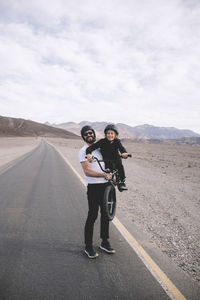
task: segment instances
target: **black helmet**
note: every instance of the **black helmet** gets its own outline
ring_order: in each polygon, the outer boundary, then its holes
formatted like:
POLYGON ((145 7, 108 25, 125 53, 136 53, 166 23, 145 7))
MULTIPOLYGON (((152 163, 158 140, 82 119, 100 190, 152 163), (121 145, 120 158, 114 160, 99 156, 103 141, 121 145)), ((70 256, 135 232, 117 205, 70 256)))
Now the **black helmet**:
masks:
POLYGON ((85 140, 84 137, 84 133, 89 130, 92 130, 94 134, 95 139, 96 137, 96 135, 94 129, 89 125, 85 125, 87 126, 82 127, 81 131, 81 135, 84 140, 85 140))
POLYGON ((117 127, 113 124, 109 124, 105 127, 104 131, 105 135, 108 130, 112 130, 115 131, 115 132, 118 136, 119 133, 117 127))

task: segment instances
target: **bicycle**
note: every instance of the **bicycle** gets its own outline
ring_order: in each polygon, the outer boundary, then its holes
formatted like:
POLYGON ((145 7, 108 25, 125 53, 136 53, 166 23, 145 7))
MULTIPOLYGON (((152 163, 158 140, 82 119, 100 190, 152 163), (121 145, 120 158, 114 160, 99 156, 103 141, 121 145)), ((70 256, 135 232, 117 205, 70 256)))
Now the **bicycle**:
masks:
MULTIPOLYGON (((102 171, 106 173, 112 173, 112 178, 109 180, 107 185, 105 189, 103 203, 103 210, 106 216, 109 221, 112 221, 115 215, 116 211, 116 185, 121 193, 122 191, 119 184, 120 182, 119 172, 115 166, 115 162, 114 161, 110 161, 113 165, 112 171, 109 169, 104 170, 101 165, 101 162, 105 162, 104 160, 100 160, 96 157, 93 156, 93 159, 95 162, 96 160, 99 165, 102 171)), ((132 157, 132 155, 128 153, 128 157, 132 157)))

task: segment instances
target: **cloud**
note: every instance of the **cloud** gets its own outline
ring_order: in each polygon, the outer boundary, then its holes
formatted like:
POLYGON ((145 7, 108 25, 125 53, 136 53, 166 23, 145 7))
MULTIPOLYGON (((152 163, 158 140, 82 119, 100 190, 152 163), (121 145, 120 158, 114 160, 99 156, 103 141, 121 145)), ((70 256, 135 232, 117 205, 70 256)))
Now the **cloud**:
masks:
POLYGON ((15 1, 9 0, 0 2, 1 15, 0 20, 0 62, 1 66, 0 77, 0 114, 26 117, 43 122, 48 121, 52 122, 79 121, 83 120, 122 122, 132 125, 147 123, 163 126, 175 126, 181 128, 189 128, 200 132, 199 116, 195 112, 199 111, 200 45, 200 30, 199 26, 200 8, 198 1, 183 1, 179 0, 159 1, 152 0, 132 1, 78 1, 67 1, 61 0, 55 1, 15 1))

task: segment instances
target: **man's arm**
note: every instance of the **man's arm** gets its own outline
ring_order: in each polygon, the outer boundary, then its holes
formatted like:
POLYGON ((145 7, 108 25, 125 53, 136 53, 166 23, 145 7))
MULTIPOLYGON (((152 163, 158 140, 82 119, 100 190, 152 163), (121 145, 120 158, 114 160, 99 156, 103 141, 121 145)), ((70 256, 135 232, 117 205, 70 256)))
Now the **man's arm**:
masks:
POLYGON ((112 178, 112 174, 111 173, 97 172, 91 169, 90 164, 88 161, 84 161, 80 163, 82 164, 81 165, 86 176, 90 177, 107 178, 105 179, 110 180, 112 178))
POLYGON ((89 154, 90 154, 95 150, 101 147, 103 139, 102 139, 97 142, 93 144, 86 149, 86 155, 89 154))

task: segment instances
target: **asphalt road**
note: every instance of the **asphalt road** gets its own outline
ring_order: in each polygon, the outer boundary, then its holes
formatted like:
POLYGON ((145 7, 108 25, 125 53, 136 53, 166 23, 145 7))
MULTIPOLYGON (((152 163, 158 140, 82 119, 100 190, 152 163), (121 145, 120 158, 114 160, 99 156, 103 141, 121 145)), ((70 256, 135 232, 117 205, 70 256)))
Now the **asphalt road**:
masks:
POLYGON ((24 159, 8 170, 0 175, 0 299, 21 299, 35 299, 132 299, 137 300, 152 299, 159 300, 170 299, 113 225, 111 227, 111 242, 116 251, 115 255, 109 255, 98 249, 100 243, 99 236, 99 222, 95 227, 94 247, 99 251, 99 258, 92 260, 88 259, 84 253, 83 230, 87 212, 86 190, 75 175, 55 150, 43 141, 40 146, 24 159))

